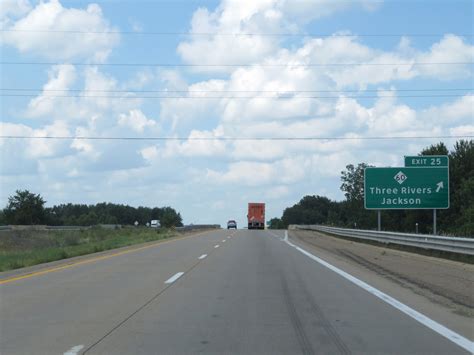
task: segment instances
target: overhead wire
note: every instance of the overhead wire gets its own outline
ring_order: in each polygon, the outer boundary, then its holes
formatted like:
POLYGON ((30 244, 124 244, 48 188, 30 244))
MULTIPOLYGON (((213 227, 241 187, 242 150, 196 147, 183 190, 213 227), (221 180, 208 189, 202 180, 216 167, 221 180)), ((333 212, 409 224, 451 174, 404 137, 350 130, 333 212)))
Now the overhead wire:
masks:
POLYGON ((125 141, 326 141, 349 140, 400 140, 427 139, 449 139, 474 138, 474 132, 465 135, 409 136, 364 136, 360 137, 354 136, 324 137, 232 137, 226 136, 204 137, 169 137, 165 136, 157 137, 141 137, 119 136, 113 137, 103 136, 37 136, 15 135, 0 135, 0 139, 28 139, 37 140, 41 139, 60 140, 82 140, 125 141))
POLYGON ((229 63, 216 64, 218 63, 204 64, 176 63, 105 63, 97 62, 93 63, 71 62, 30 62, 8 61, 1 61, 0 65, 29 65, 48 66, 63 65, 86 66, 138 67, 223 67, 250 67, 248 66, 275 68, 298 67, 342 67, 365 66, 418 66, 441 65, 473 65, 474 62, 413 62, 391 63, 371 63, 367 62, 363 63, 280 63, 271 64, 267 63, 243 63, 239 64, 229 63))
POLYGON ((132 89, 128 90, 112 89, 88 89, 84 90, 80 89, 54 89, 32 88, 0 88, 0 91, 7 91, 22 92, 26 91, 43 92, 83 92, 118 93, 279 93, 283 94, 296 93, 311 93, 315 92, 334 93, 371 92, 377 92, 381 91, 388 92, 419 92, 458 91, 467 91, 474 90, 474 88, 430 88, 408 89, 385 89, 381 90, 375 89, 370 89, 358 90, 354 89, 334 90, 170 90, 166 89, 158 90, 138 90, 132 89))
MULTIPOLYGON (((63 34, 87 34, 110 35, 116 34, 121 35, 129 35, 138 36, 142 35, 161 36, 188 36, 217 37, 221 36, 228 37, 312 37, 325 38, 336 37, 373 37, 377 38, 390 37, 415 37, 426 38, 441 37, 445 35, 440 33, 380 33, 373 34, 367 33, 308 33, 278 32, 274 33, 256 32, 193 32, 171 31, 116 31, 72 30, 38 29, 1 29, 0 32, 13 33, 40 33, 63 34)), ((473 34, 455 34, 463 37, 473 37, 473 34)))
MULTIPOLYGON (((96 95, 44 95, 40 99, 68 98, 70 99, 77 98, 93 98, 97 99, 101 98, 114 99, 182 99, 199 100, 222 99, 261 99, 284 100, 307 99, 335 99, 346 98, 363 99, 386 98, 435 98, 462 97, 467 96, 460 94, 440 94, 438 95, 399 95, 395 96, 391 95, 350 95, 328 96, 137 96, 130 96, 96 95)), ((38 97, 38 94, 0 94, 0 97, 38 97)))

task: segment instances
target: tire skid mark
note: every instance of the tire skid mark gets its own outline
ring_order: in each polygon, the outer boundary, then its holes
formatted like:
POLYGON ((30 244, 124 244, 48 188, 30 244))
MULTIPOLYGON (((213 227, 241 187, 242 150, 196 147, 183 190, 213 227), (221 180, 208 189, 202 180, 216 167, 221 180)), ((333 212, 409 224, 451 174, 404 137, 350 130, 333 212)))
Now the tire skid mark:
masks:
POLYGON ((285 304, 287 308, 290 318, 292 324, 295 331, 298 342, 301 348, 303 354, 308 355, 316 354, 315 353, 310 342, 306 333, 305 332, 304 327, 298 315, 289 290, 287 282, 284 276, 281 275, 282 288, 285 304))
POLYGON ((327 318, 322 310, 315 301, 312 295, 311 295, 304 282, 301 278, 299 274, 295 274, 300 285, 306 300, 310 306, 313 313, 315 314, 321 325, 335 345, 339 351, 340 354, 347 355, 351 354, 350 350, 339 335, 337 331, 332 325, 330 321, 327 318))

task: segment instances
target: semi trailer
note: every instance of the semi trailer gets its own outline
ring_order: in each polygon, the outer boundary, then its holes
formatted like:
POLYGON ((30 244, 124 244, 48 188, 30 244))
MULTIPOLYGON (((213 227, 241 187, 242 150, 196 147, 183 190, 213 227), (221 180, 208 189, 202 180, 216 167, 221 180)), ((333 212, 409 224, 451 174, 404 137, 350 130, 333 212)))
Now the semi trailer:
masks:
POLYGON ((248 216, 247 214, 248 222, 248 229, 264 229, 265 227, 265 203, 248 203, 248 216))

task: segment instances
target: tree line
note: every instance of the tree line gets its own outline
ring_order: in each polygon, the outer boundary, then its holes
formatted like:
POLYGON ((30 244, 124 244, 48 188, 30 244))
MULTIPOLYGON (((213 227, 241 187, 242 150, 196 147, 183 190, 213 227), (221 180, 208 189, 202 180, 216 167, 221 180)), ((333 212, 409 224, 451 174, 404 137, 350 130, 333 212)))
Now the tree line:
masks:
MULTIPOLYGON (((377 215, 375 211, 365 210, 364 205, 364 169, 370 165, 364 163, 360 163, 356 165, 347 165, 345 170, 341 172, 341 189, 344 193, 346 199, 342 201, 335 201, 323 196, 305 196, 296 204, 285 209, 281 218, 274 218, 269 221, 269 228, 286 228, 291 224, 322 224, 349 228, 372 229, 377 229, 377 215)), ((419 155, 449 155, 450 193, 450 209, 437 211, 437 225, 439 234, 474 237, 474 140, 461 140, 456 142, 452 151, 448 151, 446 145, 442 142, 423 149, 419 155)), ((432 210, 392 210, 381 212, 383 230, 395 231, 411 233, 416 231, 417 222, 419 233, 432 233, 432 210)))
POLYGON ((113 224, 132 225, 137 221, 140 225, 144 225, 154 219, 160 220, 162 227, 175 227, 182 226, 182 217, 177 211, 170 207, 153 208, 145 207, 134 207, 126 205, 109 203, 98 203, 94 205, 76 204, 71 203, 56 205, 52 207, 45 207, 46 202, 40 194, 36 194, 26 190, 17 190, 15 195, 9 197, 7 206, 0 213, 0 224, 23 225, 46 225, 59 226, 63 225, 80 226, 88 226, 102 224, 113 224))

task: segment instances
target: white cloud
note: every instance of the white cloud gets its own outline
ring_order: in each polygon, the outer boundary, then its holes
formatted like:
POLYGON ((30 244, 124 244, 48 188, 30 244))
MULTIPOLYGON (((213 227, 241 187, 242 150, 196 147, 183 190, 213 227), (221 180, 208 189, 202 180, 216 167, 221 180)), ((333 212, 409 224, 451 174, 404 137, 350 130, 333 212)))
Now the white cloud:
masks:
POLYGON ((96 4, 89 4, 86 9, 64 8, 58 0, 37 3, 36 7, 27 12, 28 8, 24 2, 22 8, 15 13, 26 14, 22 18, 12 21, 8 29, 13 31, 3 33, 3 43, 14 46, 22 53, 29 53, 56 60, 69 60, 75 58, 82 58, 93 61, 105 61, 111 51, 119 43, 119 35, 116 33, 78 33, 83 31, 98 32, 112 32, 117 30, 109 24, 103 15, 100 6, 96 4), (60 33, 65 31, 70 33, 60 33))
MULTIPOLYGON (((14 139, 0 139, 2 170, 2 174, 6 175, 17 174, 33 174, 38 172, 38 163, 40 159, 64 156, 68 151, 68 141, 45 139, 32 139, 16 138, 14 139)), ((69 135, 69 129, 66 123, 61 121, 57 121, 36 130, 26 125, 16 123, 0 122, 0 134, 8 136, 38 137, 49 136, 65 136, 69 135)))
POLYGON ((190 157, 208 157, 212 156, 216 157, 225 155, 227 151, 227 145, 225 141, 211 139, 222 137, 222 132, 221 128, 218 128, 213 131, 204 131, 192 130, 189 135, 187 140, 183 142, 172 140, 167 142, 164 148, 159 151, 162 156, 167 158, 179 156, 190 157))
POLYGON ((124 126, 129 128, 139 133, 143 133, 147 127, 152 127, 156 125, 155 121, 151 119, 148 119, 142 111, 137 109, 129 110, 128 114, 120 114, 119 116, 118 123, 120 126, 124 126))
POLYGON ((424 120, 430 120, 435 123, 440 124, 460 124, 472 122, 474 121, 474 95, 470 94, 471 95, 465 95, 451 102, 446 103, 423 110, 421 114, 424 120))
MULTIPOLYGON (((212 13, 206 8, 199 8, 193 15, 190 32, 193 36, 190 40, 180 43, 177 50, 184 61, 193 64, 223 64, 259 62, 261 59, 277 50, 281 39, 277 36, 249 36, 245 34, 266 33, 297 33, 301 30, 300 25, 315 19, 327 16, 355 5, 366 7, 367 1, 357 1, 349 2, 339 1, 335 2, 319 1, 265 0, 256 1, 250 0, 224 0, 212 13), (207 35, 207 34, 219 33, 216 35, 207 35)), ((229 71, 229 68, 217 67, 198 68, 200 71, 217 72, 229 71)))
POLYGON ((3 28, 7 28, 10 24, 13 19, 17 18, 26 14, 31 10, 31 3, 27 0, 2 0, 2 4, 0 7, 0 24, 3 28))
POLYGON ((223 184, 236 184, 246 186, 261 186, 279 183, 287 184, 297 182, 304 178, 305 174, 305 168, 307 163, 302 158, 291 159, 287 158, 271 163, 262 163, 250 161, 243 161, 229 164, 228 170, 223 172, 208 169, 206 176, 210 183, 223 184))
MULTIPOLYGON (((461 37, 451 34, 447 34, 438 42, 433 44, 428 52, 418 54, 417 61, 423 63, 472 63, 474 56, 474 46, 467 44, 461 37)), ((416 67, 416 71, 418 72, 423 76, 433 77, 442 80, 450 80, 460 78, 467 78, 472 77, 472 64, 447 65, 439 64, 416 67)))
POLYGON ((48 71, 48 82, 44 85, 42 94, 36 97, 29 102, 26 114, 30 117, 38 117, 50 115, 50 114, 58 109, 58 105, 63 105, 65 104, 64 100, 70 100, 66 98, 59 98, 54 96, 68 95, 68 91, 74 83, 77 76, 75 67, 71 65, 66 64, 54 66, 48 71))
POLYGON ((470 124, 472 125, 465 125, 452 128, 449 130, 451 135, 458 135, 473 136, 474 134, 474 125, 470 124))
POLYGON ((287 196, 290 192, 289 188, 288 187, 284 185, 280 185, 280 186, 273 187, 265 191, 265 196, 267 200, 271 200, 280 199, 287 196))
POLYGON ((143 158, 148 161, 152 161, 156 159, 158 156, 158 150, 156 146, 150 146, 142 149, 140 152, 143 158))

